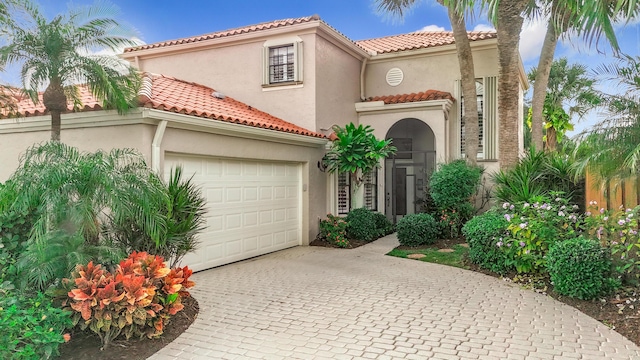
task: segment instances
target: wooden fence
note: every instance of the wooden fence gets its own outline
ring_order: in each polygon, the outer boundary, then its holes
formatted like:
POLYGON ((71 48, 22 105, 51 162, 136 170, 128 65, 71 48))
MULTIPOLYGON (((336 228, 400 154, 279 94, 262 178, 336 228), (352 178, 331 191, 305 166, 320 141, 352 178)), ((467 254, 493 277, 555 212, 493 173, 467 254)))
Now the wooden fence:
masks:
POLYGON ((608 209, 618 209, 621 205, 627 208, 632 208, 640 204, 640 176, 633 178, 626 179, 619 182, 610 181, 604 184, 599 184, 592 175, 587 175, 585 187, 585 197, 586 207, 588 210, 590 201, 597 201, 598 207, 608 209))

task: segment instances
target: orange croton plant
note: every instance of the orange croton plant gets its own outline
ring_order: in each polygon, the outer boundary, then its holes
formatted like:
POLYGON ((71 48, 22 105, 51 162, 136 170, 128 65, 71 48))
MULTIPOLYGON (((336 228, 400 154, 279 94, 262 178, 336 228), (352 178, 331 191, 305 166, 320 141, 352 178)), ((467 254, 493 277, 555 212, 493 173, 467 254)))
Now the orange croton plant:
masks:
POLYGON ((190 296, 187 290, 196 284, 188 279, 193 272, 188 267, 171 269, 167 267, 162 257, 148 254, 144 252, 133 252, 129 257, 121 261, 113 273, 103 270, 101 265, 95 265, 90 261, 86 266, 78 264, 70 279, 64 279, 64 283, 69 289, 66 305, 75 311, 74 321, 83 330, 87 328, 99 335, 104 347, 121 334, 124 334, 127 339, 135 335, 152 338, 161 335, 166 324, 171 317, 184 308, 181 299, 190 296))

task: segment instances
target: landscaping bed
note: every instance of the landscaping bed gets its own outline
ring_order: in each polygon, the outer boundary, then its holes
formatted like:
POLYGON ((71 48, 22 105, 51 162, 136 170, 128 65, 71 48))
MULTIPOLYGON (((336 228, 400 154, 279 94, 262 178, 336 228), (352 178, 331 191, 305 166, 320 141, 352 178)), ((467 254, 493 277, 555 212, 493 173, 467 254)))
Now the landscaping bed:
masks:
POLYGON ((199 306, 197 301, 192 296, 183 300, 184 309, 171 318, 171 322, 166 327, 163 334, 159 338, 153 339, 142 338, 144 339, 133 338, 129 340, 120 339, 113 341, 107 349, 102 350, 102 345, 98 336, 93 333, 84 331, 74 331, 69 342, 60 346, 60 359, 71 360, 83 360, 87 359, 98 360, 116 360, 120 359, 135 360, 144 360, 151 356, 170 343, 188 329, 195 320, 199 311, 199 306))
POLYGON ((433 244, 414 247, 400 246, 391 251, 388 255, 406 258, 412 254, 425 254, 426 256, 417 260, 462 268, 492 276, 553 298, 574 308, 595 319, 619 333, 640 347, 640 310, 638 302, 640 298, 633 288, 624 288, 609 296, 593 300, 582 300, 562 295, 555 292, 548 276, 544 277, 523 276, 513 272, 503 276, 484 269, 470 261, 468 254, 468 249, 463 247, 466 243, 464 238, 440 239, 433 244), (437 252, 443 249, 452 249, 454 252, 437 252))

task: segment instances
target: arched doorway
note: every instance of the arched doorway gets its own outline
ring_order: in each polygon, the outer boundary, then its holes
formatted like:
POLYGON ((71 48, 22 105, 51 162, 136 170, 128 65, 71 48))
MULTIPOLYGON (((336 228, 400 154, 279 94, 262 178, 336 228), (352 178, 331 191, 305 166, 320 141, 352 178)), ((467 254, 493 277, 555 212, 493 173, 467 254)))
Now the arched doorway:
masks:
POLYGON ((406 215, 420 212, 424 204, 427 182, 436 165, 436 140, 432 129, 423 121, 413 118, 407 118, 397 122, 387 131, 386 139, 393 139, 393 144, 398 150, 395 155, 385 160, 385 212, 390 219, 395 222, 406 215))

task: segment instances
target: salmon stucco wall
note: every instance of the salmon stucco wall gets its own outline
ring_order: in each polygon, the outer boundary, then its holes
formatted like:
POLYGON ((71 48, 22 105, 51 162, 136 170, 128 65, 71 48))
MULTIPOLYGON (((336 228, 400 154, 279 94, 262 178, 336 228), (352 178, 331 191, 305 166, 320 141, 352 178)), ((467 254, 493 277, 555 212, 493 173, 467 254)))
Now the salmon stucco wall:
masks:
POLYGON ((268 38, 272 41, 298 39, 302 41, 303 57, 303 81, 302 85, 263 87, 263 52, 266 39, 255 39, 250 42, 200 49, 194 51, 169 53, 154 57, 141 57, 138 61, 140 70, 170 76, 210 87, 224 94, 282 119, 316 132, 315 117, 316 101, 315 88, 315 35, 311 34, 299 35, 289 34, 285 36, 268 38))
MULTIPOLYGON (((65 144, 75 147, 83 151, 93 152, 99 150, 109 151, 115 148, 137 148, 143 155, 146 162, 150 162, 151 145, 149 133, 151 129, 146 125, 130 125, 80 128, 67 129, 63 126, 61 133, 61 141, 65 144)), ((18 167, 20 158, 28 148, 36 144, 47 142, 50 138, 50 130, 9 133, 0 133, 0 141, 3 150, 0 155, 0 182, 5 182, 18 167)), ((65 120, 63 115, 63 125, 65 120)))
POLYGON ((354 57, 323 38, 316 37, 316 65, 315 72, 317 91, 316 95, 317 131, 321 129, 331 129, 332 125, 344 126, 349 123, 357 123, 357 114, 354 107, 355 103, 360 101, 360 73, 362 61, 354 57))
MULTIPOLYGON (((436 52, 410 56, 409 52, 401 56, 377 60, 374 58, 367 66, 366 77, 366 97, 414 93, 429 90, 436 90, 448 92, 454 94, 455 81, 461 78, 455 46, 448 51, 436 52), (386 73, 393 68, 400 68, 404 75, 403 81, 398 86, 391 86, 386 81, 386 73)), ((480 78, 486 76, 495 76, 498 72, 497 48, 484 49, 480 48, 473 48, 475 77, 480 78)))

